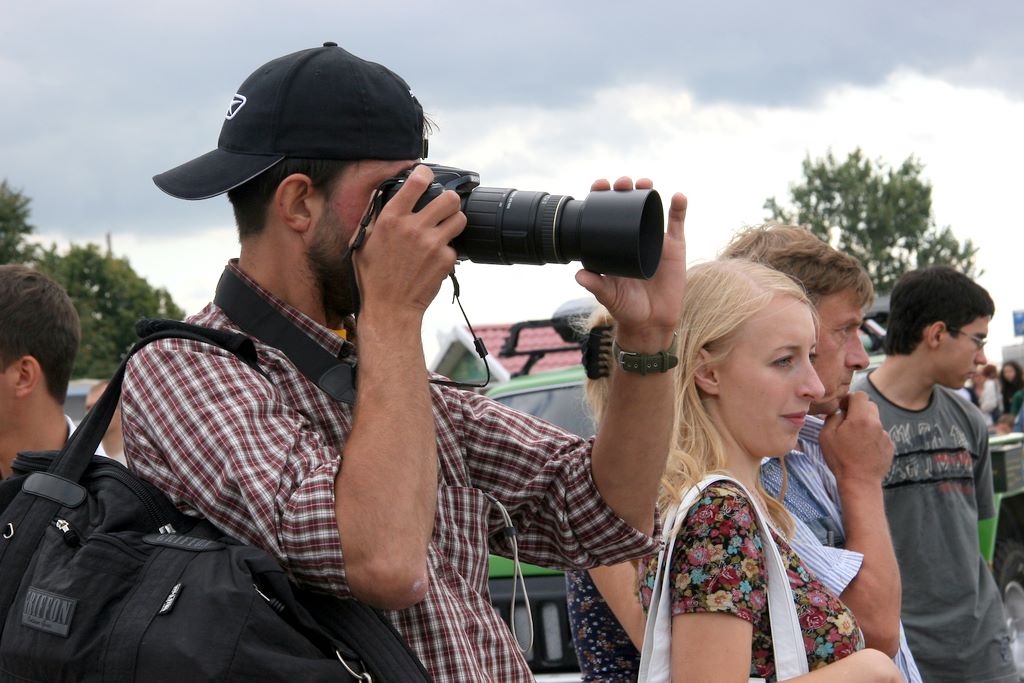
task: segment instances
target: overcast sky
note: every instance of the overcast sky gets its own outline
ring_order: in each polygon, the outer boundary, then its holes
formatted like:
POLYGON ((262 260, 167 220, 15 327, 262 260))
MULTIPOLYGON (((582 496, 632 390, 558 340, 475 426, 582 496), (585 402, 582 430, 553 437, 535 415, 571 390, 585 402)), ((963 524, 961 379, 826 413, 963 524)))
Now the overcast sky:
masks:
MULTIPOLYGON (((981 281, 994 295, 998 310, 990 333, 995 349, 1013 342, 1009 311, 1024 308, 1019 161, 1024 155, 1024 3, 900 2, 561 2, 475 3, 353 2, 54 2, 0 3, 0 177, 32 198, 32 222, 45 240, 101 242, 110 231, 115 251, 192 313, 206 303, 225 260, 238 252, 226 199, 186 202, 163 196, 149 177, 214 147, 229 99, 249 73, 270 59, 329 40, 402 74, 440 128, 431 140, 431 160, 478 170, 484 183, 583 196, 596 176, 649 175, 666 194, 680 189, 689 195, 688 241, 691 260, 713 258, 737 228, 764 220, 762 205, 768 195, 785 199, 803 158, 862 147, 867 155, 896 165, 913 153, 925 164, 936 220, 980 245, 981 281)), ((561 301, 584 294, 572 281, 572 267, 460 266, 464 305, 474 323, 547 317, 561 301)), ((447 286, 428 315, 426 337, 457 322, 447 286)))

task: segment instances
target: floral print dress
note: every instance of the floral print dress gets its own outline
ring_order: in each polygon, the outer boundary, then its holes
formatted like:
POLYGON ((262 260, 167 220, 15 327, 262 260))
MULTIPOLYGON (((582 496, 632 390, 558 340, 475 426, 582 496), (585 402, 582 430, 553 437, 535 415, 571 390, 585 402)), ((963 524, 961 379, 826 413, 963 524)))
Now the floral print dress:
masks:
MULTIPOLYGON (((669 567, 672 589, 671 599, 672 615, 705 612, 731 613, 753 624, 752 657, 750 675, 776 681, 767 603, 767 573, 762 555, 761 532, 753 508, 744 494, 731 483, 723 481, 711 485, 690 509, 675 544, 669 567)), ((810 670, 815 670, 863 648, 863 637, 851 611, 809 571, 784 539, 772 529, 772 534, 782 556, 793 592, 810 670)), ((640 596, 645 609, 649 608, 657 567, 657 555, 645 561, 641 577, 640 596)))

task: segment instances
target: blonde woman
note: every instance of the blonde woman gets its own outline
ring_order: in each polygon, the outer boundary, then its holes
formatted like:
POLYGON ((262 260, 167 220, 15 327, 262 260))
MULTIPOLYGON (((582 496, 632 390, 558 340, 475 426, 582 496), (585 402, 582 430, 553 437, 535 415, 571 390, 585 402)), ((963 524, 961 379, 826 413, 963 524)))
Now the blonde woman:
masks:
MULTIPOLYGON (((671 629, 671 680, 675 683, 747 681, 751 677, 777 680, 767 605, 766 532, 775 540, 787 572, 799 621, 809 672, 791 681, 897 682, 901 679, 895 665, 881 652, 863 649, 863 639, 852 614, 841 601, 810 573, 785 541, 793 523, 783 506, 760 488, 759 466, 763 458, 792 450, 810 404, 825 392, 812 367, 816 333, 814 311, 801 289, 791 279, 771 269, 742 260, 724 260, 700 265, 690 269, 678 344, 677 405, 675 415, 676 443, 663 479, 659 504, 663 514, 677 506, 683 494, 709 474, 726 474, 744 486, 721 480, 708 485, 683 515, 671 557, 664 558, 670 579, 671 629), (754 505, 766 513, 768 529, 758 523, 754 505)), ((594 569, 593 578, 635 644, 643 638, 643 614, 635 597, 636 575, 630 566, 594 569)), ((640 598, 648 608, 658 563, 657 556, 639 563, 640 598)), ((589 382, 587 397, 599 418, 604 409, 607 379, 589 382)))

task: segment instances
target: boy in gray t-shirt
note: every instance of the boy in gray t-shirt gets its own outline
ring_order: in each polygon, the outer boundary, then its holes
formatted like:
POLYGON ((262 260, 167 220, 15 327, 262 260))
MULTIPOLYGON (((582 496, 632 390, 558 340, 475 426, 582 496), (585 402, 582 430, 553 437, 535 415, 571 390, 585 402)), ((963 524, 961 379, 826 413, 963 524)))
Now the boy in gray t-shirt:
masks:
POLYGON ((892 293, 884 363, 858 385, 875 402, 896 449, 892 467, 884 482, 886 512, 902 579, 902 618, 910 645, 924 680, 941 682, 986 681, 1017 681, 997 586, 979 551, 977 521, 994 516, 988 437, 983 417, 977 408, 955 394, 977 365, 987 362, 983 349, 994 306, 987 292, 964 275, 946 267, 933 267, 905 274, 892 293))

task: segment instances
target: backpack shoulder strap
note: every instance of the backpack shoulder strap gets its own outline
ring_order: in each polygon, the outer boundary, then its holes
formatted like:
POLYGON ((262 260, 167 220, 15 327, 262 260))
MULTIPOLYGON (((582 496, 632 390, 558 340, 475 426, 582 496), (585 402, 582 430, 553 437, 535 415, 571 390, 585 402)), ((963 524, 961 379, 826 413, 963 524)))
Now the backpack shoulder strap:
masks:
POLYGON ((230 352, 242 362, 265 377, 269 378, 259 365, 255 346, 251 339, 241 334, 194 325, 178 321, 158 319, 141 319, 135 327, 141 338, 127 352, 109 382, 103 394, 55 459, 49 473, 77 482, 86 468, 103 437, 120 399, 123 380, 128 363, 135 354, 153 342, 165 339, 185 339, 222 348, 230 352))
POLYGON ((310 614, 317 626, 352 649, 370 673, 374 675, 373 681, 401 681, 411 683, 428 683, 432 680, 426 669, 391 623, 375 609, 353 598, 344 599, 313 592, 293 585, 293 591, 298 601, 310 614))
POLYGON ((143 318, 136 323, 136 332, 140 340, 131 350, 131 354, 150 342, 163 338, 183 338, 206 343, 223 348, 233 354, 244 363, 267 378, 265 371, 259 366, 256 348, 251 338, 243 334, 191 324, 181 321, 165 319, 147 319, 143 318), (162 336, 168 332, 170 336, 162 336))

